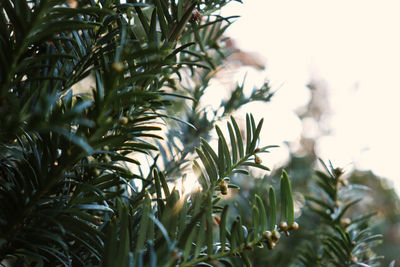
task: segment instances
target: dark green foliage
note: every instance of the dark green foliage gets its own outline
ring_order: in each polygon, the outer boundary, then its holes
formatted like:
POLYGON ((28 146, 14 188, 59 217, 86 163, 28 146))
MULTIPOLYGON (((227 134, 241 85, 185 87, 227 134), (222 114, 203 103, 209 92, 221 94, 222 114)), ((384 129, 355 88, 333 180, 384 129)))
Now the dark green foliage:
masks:
MULTIPOLYGON (((240 255, 248 263, 245 248, 263 242, 262 229, 256 221, 254 228, 244 225, 239 216, 231 228, 228 209, 219 206, 220 195, 237 186, 229 183, 229 176, 236 172, 247 172, 247 167, 252 166, 267 170, 266 166, 249 161, 259 152, 266 151, 267 147, 256 150, 262 123, 256 125, 252 116, 247 116, 246 146, 244 146, 239 127, 233 117, 228 125, 230 142, 216 126, 219 142, 216 150, 207 142, 208 134, 220 116, 210 121, 197 105, 216 67, 222 63, 229 50, 223 49, 222 36, 234 17, 225 18, 213 13, 230 1, 128 1, 124 4, 117 1, 69 1, 79 7, 71 8, 65 1, 17 1, 7 0, 0 3, 0 130, 0 263, 10 265, 95 266, 154 266, 179 264, 188 266, 217 260, 229 261, 229 255, 240 255), (200 158, 193 165, 203 186, 199 192, 185 195, 171 187, 171 178, 182 170, 195 150, 200 158), (180 151, 180 157, 174 159, 167 149, 178 151, 172 140, 174 125, 187 133, 182 141, 186 148, 180 151), (185 115, 172 112, 179 103, 192 103, 192 110, 185 115), (139 154, 145 154, 154 160, 145 171, 146 162, 140 159, 139 154), (199 81, 194 87, 183 85, 183 77, 199 81), (160 131, 165 123, 171 126, 167 132, 167 142, 160 131), (158 157, 163 159, 166 169, 162 170, 157 161, 158 157), (217 226, 214 219, 222 212, 222 222, 217 226), (128 165, 139 166, 139 172, 128 165), (84 78, 93 80, 85 84, 84 78)), ((243 98, 243 92, 237 89, 231 98, 240 97, 240 103, 221 104, 225 109, 224 115, 253 100, 267 100, 268 86, 257 93, 258 98, 243 98)))

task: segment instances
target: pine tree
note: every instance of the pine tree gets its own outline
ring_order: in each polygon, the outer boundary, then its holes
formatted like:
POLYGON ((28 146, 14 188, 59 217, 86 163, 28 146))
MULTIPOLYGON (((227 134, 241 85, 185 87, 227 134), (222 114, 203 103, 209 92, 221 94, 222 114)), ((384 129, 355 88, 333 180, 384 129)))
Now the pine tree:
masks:
POLYGON ((225 197, 239 188, 231 179, 237 175, 247 177, 252 168, 270 171, 260 160, 258 154, 268 152, 272 146, 259 146, 263 120, 256 121, 250 113, 245 116, 243 126, 231 113, 242 105, 255 101, 269 101, 272 95, 267 83, 247 97, 243 93, 243 87, 238 85, 227 101, 221 101, 220 111, 205 111, 200 104, 203 96, 216 72, 225 63, 230 51, 224 39, 224 32, 237 17, 222 17, 218 12, 230 0, 127 0, 72 1, 50 0, 3 0, 0 6, 0 265, 6 266, 252 266, 252 249, 262 247, 266 252, 275 248, 282 235, 297 230, 290 178, 285 171, 280 174, 280 187, 266 187, 248 200, 250 219, 230 211, 236 200, 225 197), (199 189, 187 194, 177 189, 177 184, 189 172, 198 178, 199 189), (210 133, 216 133, 217 144, 213 146, 210 141, 210 133), (216 124, 223 119, 228 119, 225 127, 216 124))

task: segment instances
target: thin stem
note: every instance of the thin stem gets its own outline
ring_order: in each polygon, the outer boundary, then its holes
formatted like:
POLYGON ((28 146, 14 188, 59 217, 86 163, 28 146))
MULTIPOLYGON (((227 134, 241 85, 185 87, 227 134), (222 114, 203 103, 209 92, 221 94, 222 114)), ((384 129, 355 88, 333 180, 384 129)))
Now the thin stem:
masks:
POLYGON ((247 249, 247 246, 253 247, 255 246, 264 240, 264 237, 260 237, 247 244, 243 244, 238 247, 238 248, 231 250, 221 252, 216 254, 203 256, 188 262, 181 263, 179 266, 181 267, 192 266, 201 262, 210 261, 225 257, 242 252, 246 249, 247 249))

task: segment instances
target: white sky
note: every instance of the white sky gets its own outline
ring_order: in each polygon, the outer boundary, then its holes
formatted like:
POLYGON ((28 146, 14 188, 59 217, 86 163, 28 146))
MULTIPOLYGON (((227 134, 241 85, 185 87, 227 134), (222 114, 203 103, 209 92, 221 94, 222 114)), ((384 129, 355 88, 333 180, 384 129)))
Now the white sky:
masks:
MULTIPOLYGON (((264 73, 249 72, 247 80, 259 85, 260 76, 271 81, 273 87, 280 88, 272 103, 266 106, 252 104, 246 111, 253 111, 266 119, 271 125, 262 138, 269 144, 281 143, 286 140, 293 141, 300 135, 301 127, 293 111, 308 102, 309 93, 305 86, 312 78, 324 80, 329 88, 329 104, 332 113, 329 121, 332 131, 330 135, 319 140, 317 144, 318 156, 326 160, 331 159, 335 165, 344 167, 348 170, 354 167, 361 169, 370 169, 378 175, 388 178, 395 182, 396 190, 400 192, 399 160, 400 142, 400 59, 400 0, 278 0, 244 0, 244 4, 232 3, 222 11, 224 15, 242 15, 228 31, 228 35, 235 39, 240 48, 247 51, 256 51, 266 58, 267 69, 264 73)), ((288 152, 275 150, 269 157, 275 154, 282 160, 288 152)))

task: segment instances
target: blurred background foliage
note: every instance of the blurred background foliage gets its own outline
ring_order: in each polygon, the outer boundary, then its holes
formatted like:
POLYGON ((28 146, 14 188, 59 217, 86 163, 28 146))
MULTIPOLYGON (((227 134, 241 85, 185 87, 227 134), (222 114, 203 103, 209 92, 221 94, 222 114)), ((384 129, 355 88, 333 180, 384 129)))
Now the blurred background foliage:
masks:
MULTIPOLYGON (((292 184, 295 189, 294 195, 297 220, 301 226, 300 230, 289 240, 284 240, 272 254, 266 257, 262 250, 255 250, 254 259, 258 266, 264 266, 268 264, 275 266, 287 266, 293 263, 293 256, 299 247, 304 245, 304 239, 314 240, 314 231, 320 219, 316 214, 312 214, 306 207, 305 195, 315 191, 315 184, 312 178, 316 169, 321 169, 315 149, 315 139, 303 137, 298 141, 300 146, 287 143, 290 153, 289 160, 281 167, 274 170, 271 175, 256 179, 249 179, 238 176, 235 181, 243 189, 234 197, 239 199, 236 211, 244 216, 248 213, 248 207, 244 200, 255 193, 261 194, 260 189, 270 185, 276 186, 278 175, 281 169, 287 170, 292 180, 292 184)), ((350 209, 347 216, 351 217, 360 214, 375 213, 371 218, 370 223, 374 232, 383 234, 383 239, 375 248, 376 254, 385 256, 379 266, 387 266, 391 263, 399 267, 400 239, 400 200, 390 181, 384 178, 377 176, 372 171, 360 171, 356 169, 351 171, 346 171, 346 167, 343 168, 346 185, 343 195, 351 195, 358 196, 363 199, 350 209)), ((309 103, 297 113, 300 119, 311 118, 318 124, 320 134, 317 138, 329 133, 329 129, 324 128, 324 114, 330 110, 326 105, 327 99, 324 82, 312 80, 308 86, 311 92, 311 97, 309 103)))

